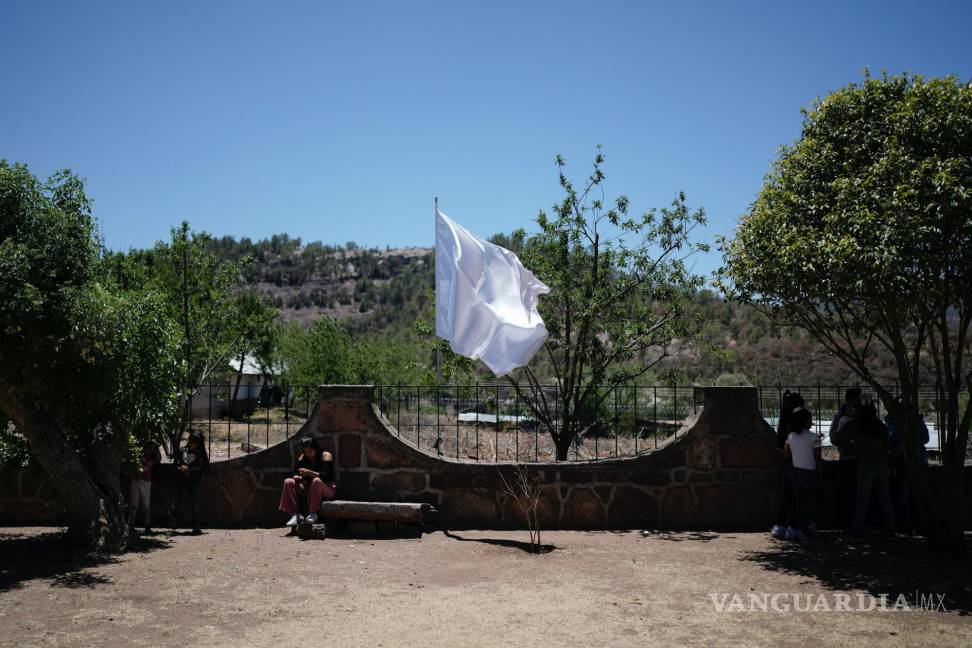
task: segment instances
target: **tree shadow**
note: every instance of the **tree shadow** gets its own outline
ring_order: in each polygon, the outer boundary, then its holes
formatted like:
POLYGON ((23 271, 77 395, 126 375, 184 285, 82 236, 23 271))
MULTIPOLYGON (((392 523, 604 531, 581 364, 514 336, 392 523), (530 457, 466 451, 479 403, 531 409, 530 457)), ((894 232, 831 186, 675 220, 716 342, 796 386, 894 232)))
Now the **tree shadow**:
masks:
MULTIPOLYGON (((35 534, 13 533, 0 533, 0 593, 22 587, 24 583, 34 580, 48 580, 52 586, 70 588, 92 588, 112 582, 109 578, 86 570, 118 562, 118 555, 95 553, 83 553, 71 548, 63 530, 35 534)), ((143 537, 135 539, 127 553, 142 553, 167 548, 169 543, 159 539, 143 537)))
POLYGON ((841 591, 862 590, 874 596, 888 594, 892 603, 900 593, 911 603, 919 595, 945 595, 944 606, 947 611, 965 616, 972 613, 972 561, 931 555, 926 539, 916 537, 899 537, 886 541, 849 545, 843 537, 836 533, 820 532, 824 542, 818 545, 806 546, 791 542, 776 541, 773 547, 765 550, 746 552, 739 556, 739 560, 754 562, 768 570, 812 578, 828 588, 841 591))
POLYGON ((448 538, 463 542, 474 542, 497 546, 519 549, 528 553, 540 553, 544 554, 549 553, 557 549, 556 545, 548 544, 541 544, 538 551, 534 551, 534 547, 528 542, 514 540, 510 539, 490 538, 468 538, 457 535, 447 530, 443 530, 444 535, 448 538))
POLYGON ((641 532, 642 537, 647 538, 676 542, 692 541, 699 542, 709 542, 717 539, 721 537, 732 537, 730 536, 721 536, 717 533, 706 531, 675 531, 653 530, 645 530, 641 532))

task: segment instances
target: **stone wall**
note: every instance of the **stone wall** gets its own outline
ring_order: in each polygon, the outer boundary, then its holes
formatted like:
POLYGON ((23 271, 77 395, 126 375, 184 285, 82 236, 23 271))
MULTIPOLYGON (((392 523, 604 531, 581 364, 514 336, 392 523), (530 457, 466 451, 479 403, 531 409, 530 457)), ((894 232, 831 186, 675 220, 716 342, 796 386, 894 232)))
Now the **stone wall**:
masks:
MULTIPOLYGON (((540 512, 544 528, 603 529, 691 529, 764 530, 772 523, 782 478, 772 430, 759 415, 755 388, 704 388, 704 409, 673 438, 656 450, 635 457, 581 462, 526 464, 541 474, 544 485, 540 512)), ((334 453, 338 467, 338 498, 359 500, 429 502, 437 508, 439 525, 450 528, 498 528, 523 527, 523 519, 515 502, 502 491, 501 472, 509 480, 517 464, 509 463, 490 464, 444 458, 425 453, 402 440, 372 402, 373 388, 357 386, 323 386, 313 415, 291 439, 255 454, 213 464, 201 483, 201 518, 205 527, 280 526, 285 516, 276 510, 282 482, 290 474, 301 436, 318 436, 324 448, 334 453)), ((61 516, 48 485, 35 477, 17 473, 0 473, 0 522, 7 524, 57 524, 61 516)), ((165 526, 169 521, 165 513, 175 496, 175 472, 171 465, 162 465, 157 473, 152 501, 155 526, 165 526)))

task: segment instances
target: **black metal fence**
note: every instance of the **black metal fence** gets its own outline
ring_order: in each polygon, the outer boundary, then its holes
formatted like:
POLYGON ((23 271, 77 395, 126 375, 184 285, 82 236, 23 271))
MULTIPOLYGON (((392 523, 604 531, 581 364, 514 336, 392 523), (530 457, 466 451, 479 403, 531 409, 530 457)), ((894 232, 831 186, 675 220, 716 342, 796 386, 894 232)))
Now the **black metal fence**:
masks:
MULTIPOLYGON (((556 449, 549 431, 533 412, 544 398, 552 415, 551 425, 559 432, 562 398, 556 385, 524 390, 526 398, 509 383, 481 383, 462 385, 379 385, 376 389, 377 404, 400 438, 420 449, 443 456, 484 462, 503 461, 535 462, 556 460, 556 449)), ((636 455, 654 450, 676 435, 689 417, 699 412, 702 406, 699 385, 669 385, 597 386, 577 416, 584 431, 569 448, 568 460, 587 460, 636 455)), ((214 383, 205 385, 191 398, 191 428, 204 434, 211 459, 222 460, 254 452, 285 440, 307 421, 317 401, 318 385, 289 385, 214 383)), ((830 422, 839 409, 849 385, 776 385, 757 385, 760 413, 773 426, 778 419, 784 391, 800 391, 826 444, 830 422)), ((921 389, 921 403, 931 435, 929 450, 933 452, 940 447, 941 414, 939 389, 921 389)))
MULTIPOLYGON (((550 425, 558 432, 562 423, 557 413, 562 401, 557 387, 525 388, 526 398, 509 384, 480 384, 469 385, 388 385, 379 387, 377 393, 380 409, 401 438, 421 449, 449 457, 479 461, 547 461, 556 459, 556 450, 549 431, 534 413, 540 400, 544 399, 553 415, 550 425)), ((631 456, 654 450, 668 439, 676 437, 689 416, 698 413, 702 406, 700 385, 624 385, 612 388, 598 386, 592 390, 591 405, 579 414, 584 432, 570 447, 568 460, 586 460, 631 456)), ((814 417, 815 427, 829 446, 829 426, 843 403, 846 390, 856 385, 825 385, 821 383, 810 385, 756 385, 760 411, 766 421, 775 428, 785 391, 798 391, 814 417)), ((930 434, 929 450, 933 453, 940 447, 941 414, 939 389, 930 388, 919 391, 930 434)))
POLYGON ((283 441, 300 428, 310 416, 318 398, 318 385, 290 385, 276 386, 266 383, 247 383, 239 385, 233 383, 209 383, 201 387, 190 399, 190 427, 204 435, 210 460, 219 461, 251 453, 283 441))

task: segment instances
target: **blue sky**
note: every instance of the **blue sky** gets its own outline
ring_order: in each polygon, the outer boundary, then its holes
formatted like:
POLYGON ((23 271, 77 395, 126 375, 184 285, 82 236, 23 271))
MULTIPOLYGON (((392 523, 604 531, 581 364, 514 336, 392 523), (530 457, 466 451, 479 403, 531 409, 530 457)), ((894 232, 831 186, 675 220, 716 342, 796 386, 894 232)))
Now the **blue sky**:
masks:
MULTIPOLYGON (((799 136, 800 108, 826 92, 861 78, 863 68, 972 78, 972 2, 504 2, 70 2, 6 0, 0 6, 0 158, 28 163, 39 176, 67 166, 86 178, 109 247, 149 246, 182 219, 214 233, 261 238, 280 231, 309 240, 379 246, 433 245, 432 197, 451 217, 483 236, 524 226, 559 197, 554 156, 564 154, 575 177, 586 174, 597 143, 605 147, 608 194, 627 193, 636 211, 667 204, 679 189, 710 215, 706 237, 728 233, 752 200, 779 146, 799 136)), ((700 260, 696 269, 706 272, 719 265, 715 254, 700 260)))

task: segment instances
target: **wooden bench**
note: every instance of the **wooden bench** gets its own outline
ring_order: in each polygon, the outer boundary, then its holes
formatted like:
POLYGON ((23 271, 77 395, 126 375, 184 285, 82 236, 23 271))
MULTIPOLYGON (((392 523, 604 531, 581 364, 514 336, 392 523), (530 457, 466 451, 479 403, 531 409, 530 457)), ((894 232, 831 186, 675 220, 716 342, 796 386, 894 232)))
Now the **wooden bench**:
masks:
POLYGON ((323 501, 318 511, 318 517, 322 522, 315 524, 304 523, 297 527, 296 534, 305 539, 313 538, 322 539, 327 536, 327 522, 341 521, 346 526, 347 521, 370 522, 374 524, 374 533, 386 535, 390 531, 411 530, 410 535, 421 535, 423 524, 432 518, 434 511, 431 505, 423 503, 393 502, 367 502, 340 500, 323 501))

